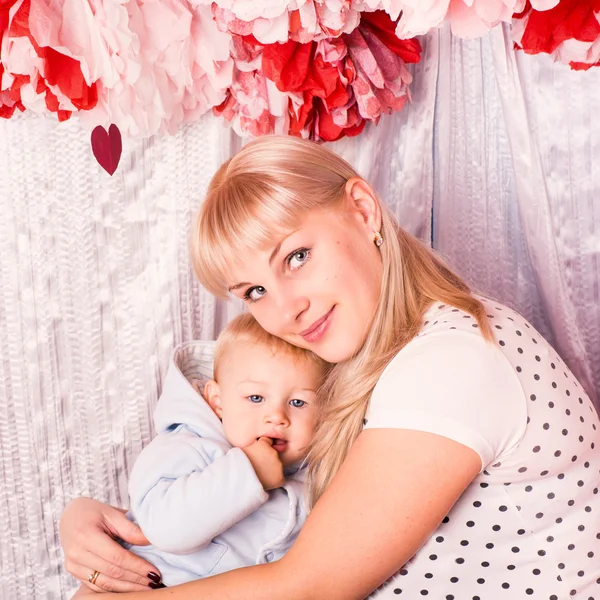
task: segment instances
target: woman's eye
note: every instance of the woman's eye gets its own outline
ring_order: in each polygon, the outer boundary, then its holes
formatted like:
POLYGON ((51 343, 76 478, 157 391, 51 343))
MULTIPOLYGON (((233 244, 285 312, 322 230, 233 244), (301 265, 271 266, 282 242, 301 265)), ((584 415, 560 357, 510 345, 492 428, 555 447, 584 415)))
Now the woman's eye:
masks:
POLYGON ((264 399, 262 396, 258 395, 251 395, 247 398, 253 403, 261 403, 264 399))
POLYGON ((297 399, 294 399, 290 401, 290 405, 294 407, 300 408, 304 406, 306 403, 305 401, 297 399))
POLYGON ((266 289, 262 286, 256 286, 248 289, 244 294, 244 300, 251 302, 255 302, 261 298, 266 293, 266 289))
POLYGON ((293 252, 293 253, 288 256, 287 261, 288 265, 292 271, 302 267, 310 258, 310 250, 306 248, 302 248, 293 252))

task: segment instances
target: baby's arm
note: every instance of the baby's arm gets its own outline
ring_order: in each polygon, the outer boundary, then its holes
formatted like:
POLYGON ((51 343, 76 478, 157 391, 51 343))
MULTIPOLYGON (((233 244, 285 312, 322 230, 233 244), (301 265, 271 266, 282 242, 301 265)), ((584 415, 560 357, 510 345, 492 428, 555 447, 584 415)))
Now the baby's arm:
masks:
POLYGON ((167 552, 185 554, 201 549, 215 537, 260 507, 269 498, 243 449, 235 448, 228 449, 219 443, 201 438, 183 426, 176 431, 159 435, 142 451, 135 464, 130 478, 129 489, 132 510, 135 518, 146 536, 156 547, 167 552), (213 453, 220 455, 213 460, 213 453))

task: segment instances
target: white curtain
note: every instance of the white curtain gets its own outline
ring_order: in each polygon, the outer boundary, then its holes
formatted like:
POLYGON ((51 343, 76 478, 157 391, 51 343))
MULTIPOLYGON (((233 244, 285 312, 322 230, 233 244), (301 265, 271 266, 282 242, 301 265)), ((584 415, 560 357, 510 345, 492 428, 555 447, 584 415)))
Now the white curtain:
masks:
POLYGON ((597 404, 600 384, 600 182, 600 118, 597 107, 600 96, 600 68, 580 73, 554 63, 545 55, 532 57, 513 51, 508 29, 497 28, 482 40, 466 41, 452 38, 446 29, 442 32, 435 126, 434 244, 475 288, 518 309, 553 343, 597 404))
MULTIPOLYGON (((189 268, 186 233, 209 180, 219 164, 240 146, 240 141, 210 115, 175 135, 142 142, 126 141, 121 165, 112 179, 101 170, 90 153, 89 136, 75 121, 59 124, 48 118, 26 115, 0 123, 0 504, 4 509, 0 538, 0 596, 5 599, 69 598, 76 584, 62 569, 57 530, 59 517, 68 499, 83 494, 122 506, 127 504, 126 482, 133 460, 151 436, 151 417, 171 348, 185 339, 212 339, 241 306, 217 302, 198 286, 189 268)), ((600 154, 600 121, 596 114, 600 88, 600 69, 578 74, 539 56, 515 55, 507 32, 499 28, 480 41, 455 40, 445 29, 424 38, 424 59, 414 70, 413 104, 357 137, 332 144, 376 187, 405 228, 433 244, 476 289, 518 308, 553 343, 596 399, 600 385, 600 169, 592 160, 600 154)))

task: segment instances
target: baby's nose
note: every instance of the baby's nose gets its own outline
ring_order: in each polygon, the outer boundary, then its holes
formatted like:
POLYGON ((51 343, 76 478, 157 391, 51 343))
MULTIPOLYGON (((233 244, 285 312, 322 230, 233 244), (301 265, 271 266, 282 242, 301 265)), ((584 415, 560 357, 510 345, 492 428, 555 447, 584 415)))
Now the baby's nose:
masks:
POLYGON ((277 409, 278 410, 271 410, 266 413, 265 418, 266 422, 275 425, 285 425, 289 424, 289 420, 285 412, 285 411, 277 409))

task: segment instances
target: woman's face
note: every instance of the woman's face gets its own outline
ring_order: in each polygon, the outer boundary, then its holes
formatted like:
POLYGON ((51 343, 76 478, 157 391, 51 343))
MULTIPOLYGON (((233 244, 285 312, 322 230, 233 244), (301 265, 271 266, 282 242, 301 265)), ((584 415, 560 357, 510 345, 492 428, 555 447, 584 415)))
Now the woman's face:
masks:
POLYGON ((374 243, 374 232, 380 229, 381 219, 379 206, 370 189, 362 180, 350 180, 345 198, 337 208, 309 211, 295 230, 274 237, 267 247, 247 253, 231 270, 230 291, 247 302, 251 313, 265 330, 297 346, 309 349, 325 360, 334 363, 348 359, 360 349, 364 342, 379 300, 382 274, 382 263, 379 250, 374 243))

